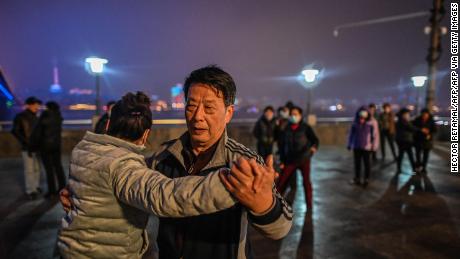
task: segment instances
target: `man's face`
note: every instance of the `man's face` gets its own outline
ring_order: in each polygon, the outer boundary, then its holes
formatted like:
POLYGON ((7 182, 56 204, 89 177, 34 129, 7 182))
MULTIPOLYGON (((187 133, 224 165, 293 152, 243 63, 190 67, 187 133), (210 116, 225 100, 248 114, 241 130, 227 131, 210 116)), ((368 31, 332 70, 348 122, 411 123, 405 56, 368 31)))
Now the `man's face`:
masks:
POLYGON ((371 116, 374 116, 376 109, 375 107, 369 107, 369 112, 371 116))
POLYGON ((30 110, 31 112, 36 113, 39 111, 40 105, 39 103, 36 103, 32 104, 26 105, 26 108, 30 110))
POLYGON ((207 148, 211 146, 219 140, 225 129, 227 123, 229 123, 232 117, 234 109, 233 105, 226 107, 224 101, 224 97, 222 92, 217 92, 216 89, 206 84, 197 83, 191 85, 188 90, 188 94, 185 112, 185 114, 188 130, 191 137, 192 145, 207 148))
POLYGON ((391 107, 389 106, 385 106, 384 109, 385 114, 386 113, 390 113, 391 111, 391 107))
POLYGON ((427 113, 425 112, 421 114, 422 118, 422 120, 427 121, 429 119, 430 115, 427 113))
POLYGON ((272 110, 268 110, 264 112, 264 115, 266 119, 270 121, 272 120, 274 116, 274 112, 272 110))

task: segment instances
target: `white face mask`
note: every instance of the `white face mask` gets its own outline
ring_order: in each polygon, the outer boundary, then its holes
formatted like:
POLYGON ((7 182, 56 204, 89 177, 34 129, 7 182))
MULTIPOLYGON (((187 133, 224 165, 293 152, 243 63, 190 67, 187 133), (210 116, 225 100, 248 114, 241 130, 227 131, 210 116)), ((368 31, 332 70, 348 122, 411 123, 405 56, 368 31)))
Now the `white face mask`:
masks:
POLYGON ((300 116, 295 115, 291 115, 289 119, 291 123, 296 124, 300 122, 300 116))
POLYGON ((363 110, 359 112, 359 116, 362 118, 366 119, 368 116, 369 115, 367 111, 363 110))
POLYGON ((280 111, 280 114, 281 118, 286 119, 290 118, 289 117, 289 112, 287 111, 280 111))

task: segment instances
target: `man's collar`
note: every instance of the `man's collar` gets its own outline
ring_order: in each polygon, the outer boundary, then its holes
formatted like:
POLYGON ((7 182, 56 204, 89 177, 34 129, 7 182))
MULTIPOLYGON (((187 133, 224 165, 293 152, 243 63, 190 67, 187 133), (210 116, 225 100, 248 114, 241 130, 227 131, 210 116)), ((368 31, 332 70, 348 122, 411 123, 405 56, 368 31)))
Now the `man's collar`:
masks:
MULTIPOLYGON (((189 150, 187 151, 192 152, 192 147, 190 141, 190 136, 188 130, 172 143, 166 150, 171 154, 181 163, 184 168, 186 168, 185 164, 184 153, 183 154, 184 149, 189 150)), ((225 166, 227 163, 225 153, 225 147, 228 137, 225 129, 223 133, 219 140, 215 151, 210 161, 202 170, 205 170, 210 168, 217 167, 225 166)))

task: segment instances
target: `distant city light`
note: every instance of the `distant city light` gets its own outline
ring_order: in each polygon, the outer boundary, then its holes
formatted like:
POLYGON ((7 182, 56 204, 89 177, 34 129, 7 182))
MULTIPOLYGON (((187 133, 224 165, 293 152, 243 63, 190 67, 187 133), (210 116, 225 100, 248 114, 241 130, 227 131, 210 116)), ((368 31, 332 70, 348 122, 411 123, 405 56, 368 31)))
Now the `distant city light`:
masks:
POLYGON ((96 105, 84 104, 74 104, 69 106, 69 110, 89 110, 93 111, 96 110, 96 105))
POLYGON ((304 77, 304 80, 309 83, 311 83, 315 81, 316 80, 316 76, 319 74, 319 70, 315 69, 306 69, 301 72, 304 77))
POLYGON ((412 77, 411 78, 412 82, 415 87, 423 87, 423 86, 425 83, 427 79, 427 76, 414 76, 412 77))
POLYGON ((52 93, 61 93, 62 91, 62 87, 58 84, 52 84, 50 87, 49 91, 52 93))
POLYGON ((95 57, 90 57, 85 59, 86 63, 88 63, 91 72, 97 74, 103 73, 104 67, 104 65, 108 63, 108 60, 106 59, 95 57))
POLYGON ((77 88, 73 88, 69 90, 69 94, 72 95, 92 95, 94 92, 94 90, 90 89, 83 89, 77 88))

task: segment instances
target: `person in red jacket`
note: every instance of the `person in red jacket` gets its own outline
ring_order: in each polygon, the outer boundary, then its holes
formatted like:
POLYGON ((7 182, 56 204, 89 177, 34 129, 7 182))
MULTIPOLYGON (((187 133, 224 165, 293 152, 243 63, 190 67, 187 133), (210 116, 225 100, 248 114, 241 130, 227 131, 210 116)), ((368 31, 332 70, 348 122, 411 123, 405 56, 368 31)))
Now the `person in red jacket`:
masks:
POLYGON ((311 158, 317 151, 319 145, 319 141, 313 130, 302 118, 302 108, 294 106, 290 110, 290 121, 285 130, 282 137, 283 139, 283 146, 280 152, 281 161, 285 162, 282 173, 279 178, 277 186, 279 191, 282 193, 284 192, 291 176, 295 173, 297 169, 301 170, 303 178, 303 182, 305 190, 306 200, 308 210, 312 210, 312 185, 310 179, 310 168, 311 158))

